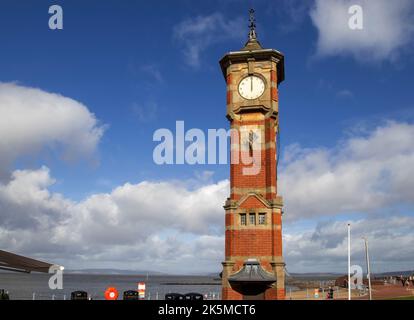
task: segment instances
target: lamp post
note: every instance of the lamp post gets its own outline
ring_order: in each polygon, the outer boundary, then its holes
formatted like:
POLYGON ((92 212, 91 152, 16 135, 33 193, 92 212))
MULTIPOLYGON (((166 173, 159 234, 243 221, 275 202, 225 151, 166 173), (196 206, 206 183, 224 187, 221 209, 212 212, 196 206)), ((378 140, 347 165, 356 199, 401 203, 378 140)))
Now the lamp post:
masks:
POLYGON ((367 275, 369 291, 369 299, 372 300, 372 296, 371 281, 370 264, 369 254, 368 239, 365 237, 363 237, 363 238, 365 245, 365 249, 367 268, 367 275))
POLYGON ((351 248, 350 231, 350 223, 348 223, 348 300, 351 300, 351 248))

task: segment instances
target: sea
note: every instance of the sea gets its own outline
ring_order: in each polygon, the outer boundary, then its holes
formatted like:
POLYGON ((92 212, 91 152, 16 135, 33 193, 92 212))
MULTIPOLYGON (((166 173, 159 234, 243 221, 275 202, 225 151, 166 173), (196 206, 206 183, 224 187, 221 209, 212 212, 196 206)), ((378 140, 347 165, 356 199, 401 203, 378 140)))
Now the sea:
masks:
POLYGON ((146 286, 145 299, 152 300, 164 300, 166 293, 178 293, 182 294, 191 293, 199 293, 203 295, 205 299, 212 300, 219 300, 221 293, 221 283, 219 277, 207 276, 187 276, 165 275, 126 275, 72 274, 68 273, 63 275, 63 289, 51 290, 48 285, 51 274, 32 273, 30 274, 22 273, 0 273, 0 290, 4 289, 12 300, 69 300, 71 296, 71 292, 79 290, 86 291, 92 300, 104 300, 104 293, 108 287, 115 287, 119 293, 119 299, 122 299, 123 292, 129 290, 137 290, 138 282, 144 282, 146 286))

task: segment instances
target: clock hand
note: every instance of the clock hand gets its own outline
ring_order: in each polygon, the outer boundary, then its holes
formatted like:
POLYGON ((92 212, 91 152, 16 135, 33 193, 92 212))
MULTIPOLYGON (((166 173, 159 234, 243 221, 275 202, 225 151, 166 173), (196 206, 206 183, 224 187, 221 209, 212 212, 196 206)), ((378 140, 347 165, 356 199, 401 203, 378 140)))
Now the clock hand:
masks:
POLYGON ((253 90, 253 77, 251 77, 251 93, 253 90))

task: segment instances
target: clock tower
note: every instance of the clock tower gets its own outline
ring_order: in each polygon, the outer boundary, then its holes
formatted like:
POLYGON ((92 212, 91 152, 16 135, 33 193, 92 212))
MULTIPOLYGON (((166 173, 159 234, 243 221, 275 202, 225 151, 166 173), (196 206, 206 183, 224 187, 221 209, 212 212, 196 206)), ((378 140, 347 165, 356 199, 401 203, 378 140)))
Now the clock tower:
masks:
POLYGON ((257 39, 254 10, 250 10, 250 29, 247 43, 241 50, 227 53, 219 62, 227 84, 227 115, 231 128, 231 142, 230 195, 225 204, 225 258, 222 275, 222 296, 224 300, 255 299, 285 299, 285 265, 282 253, 282 198, 277 192, 277 139, 279 128, 279 109, 278 86, 284 79, 284 55, 275 49, 264 49, 257 39))

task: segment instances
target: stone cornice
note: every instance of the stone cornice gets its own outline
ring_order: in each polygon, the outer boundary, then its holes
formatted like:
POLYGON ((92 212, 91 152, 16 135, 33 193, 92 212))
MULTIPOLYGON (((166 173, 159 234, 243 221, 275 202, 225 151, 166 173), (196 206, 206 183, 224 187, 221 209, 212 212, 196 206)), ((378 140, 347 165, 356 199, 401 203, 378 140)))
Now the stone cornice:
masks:
POLYGON ((253 59, 256 61, 262 61, 264 60, 269 61, 274 61, 278 65, 277 72, 277 82, 278 84, 284 81, 285 76, 284 71, 284 55, 280 52, 274 49, 259 49, 261 50, 241 51, 236 51, 227 53, 220 61, 220 64, 224 78, 228 77, 227 76, 227 69, 231 64, 247 62, 248 60, 253 59))
POLYGON ((235 210, 239 208, 241 204, 245 201, 251 196, 255 197, 256 198, 263 203, 265 207, 273 209, 273 208, 282 209, 283 207, 283 199, 281 196, 277 196, 273 199, 269 200, 265 199, 262 195, 255 192, 250 192, 245 194, 242 198, 237 201, 235 200, 231 200, 229 197, 226 201, 224 206, 222 207, 226 210, 231 210, 231 209, 235 210))

